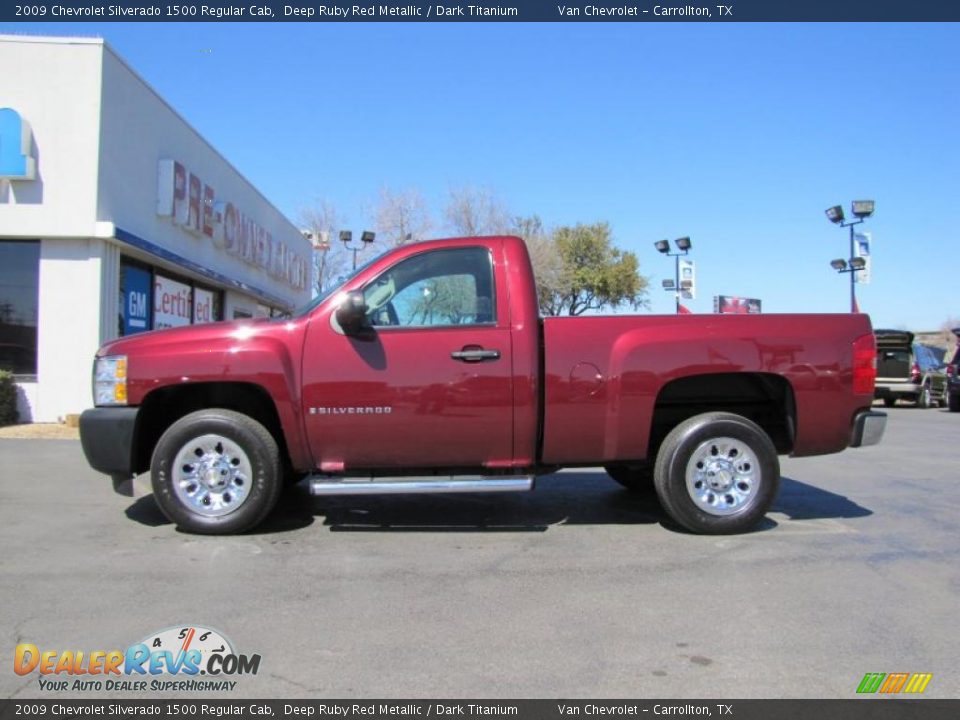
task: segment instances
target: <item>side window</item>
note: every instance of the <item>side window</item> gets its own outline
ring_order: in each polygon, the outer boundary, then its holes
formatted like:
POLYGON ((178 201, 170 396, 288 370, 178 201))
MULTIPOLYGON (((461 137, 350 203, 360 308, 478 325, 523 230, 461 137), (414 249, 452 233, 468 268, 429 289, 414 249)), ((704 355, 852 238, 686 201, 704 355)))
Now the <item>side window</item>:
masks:
POLYGON ((368 310, 368 319, 373 326, 420 327, 456 326, 494 323, 496 318, 493 272, 490 254, 486 248, 468 247, 432 251, 405 260, 385 272, 365 287, 364 297, 368 310))

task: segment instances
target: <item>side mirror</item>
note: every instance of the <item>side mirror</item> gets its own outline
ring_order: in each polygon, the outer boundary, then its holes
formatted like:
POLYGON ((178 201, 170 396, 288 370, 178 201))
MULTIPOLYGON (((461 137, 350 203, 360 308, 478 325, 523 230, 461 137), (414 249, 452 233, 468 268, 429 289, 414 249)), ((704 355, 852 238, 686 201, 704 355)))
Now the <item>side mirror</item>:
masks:
POLYGON ((368 327, 366 315, 367 309, 362 290, 354 290, 347 293, 336 311, 336 320, 346 334, 358 334, 368 327))

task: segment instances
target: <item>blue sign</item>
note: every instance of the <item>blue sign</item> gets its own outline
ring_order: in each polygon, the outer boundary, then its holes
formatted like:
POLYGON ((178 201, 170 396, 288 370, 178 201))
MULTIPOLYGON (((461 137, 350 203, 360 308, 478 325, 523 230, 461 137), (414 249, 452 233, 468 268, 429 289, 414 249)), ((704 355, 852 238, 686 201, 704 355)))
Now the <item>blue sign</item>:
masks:
POLYGON ((30 156, 31 144, 31 135, 29 126, 16 111, 10 108, 0 108, 0 178, 15 180, 33 180, 35 176, 35 159, 30 156))
POLYGON ((124 265, 122 269, 123 331, 124 336, 146 331, 150 329, 150 307, 151 275, 149 271, 132 266, 124 265))

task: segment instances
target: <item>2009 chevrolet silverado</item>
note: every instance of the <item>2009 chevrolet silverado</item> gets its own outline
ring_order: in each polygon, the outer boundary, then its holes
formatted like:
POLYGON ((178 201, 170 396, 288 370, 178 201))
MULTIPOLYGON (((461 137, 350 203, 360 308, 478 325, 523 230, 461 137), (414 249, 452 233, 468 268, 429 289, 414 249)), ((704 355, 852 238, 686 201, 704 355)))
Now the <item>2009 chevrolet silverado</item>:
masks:
POLYGON ((654 486, 666 513, 684 528, 701 533, 736 533, 753 527, 763 516, 778 492, 779 454, 816 455, 880 442, 887 416, 870 410, 876 372, 875 341, 867 315, 715 315, 540 318, 532 270, 524 242, 515 236, 440 240, 404 246, 384 254, 289 319, 215 323, 151 332, 106 343, 97 354, 93 375, 96 408, 84 411, 80 423, 82 446, 92 467, 113 477, 118 491, 128 490, 132 476, 150 469, 154 495, 164 513, 182 529, 199 533, 232 533, 255 527, 271 511, 285 483, 307 475, 313 494, 338 494, 529 490, 536 476, 565 467, 603 465, 614 479, 631 490, 654 486))

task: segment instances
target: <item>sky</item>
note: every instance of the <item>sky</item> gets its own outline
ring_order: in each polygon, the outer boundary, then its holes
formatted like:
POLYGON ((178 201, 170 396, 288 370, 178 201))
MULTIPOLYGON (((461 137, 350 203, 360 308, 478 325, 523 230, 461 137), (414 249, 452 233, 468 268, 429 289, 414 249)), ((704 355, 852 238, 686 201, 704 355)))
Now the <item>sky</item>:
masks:
POLYGON ((0 32, 100 36, 283 212, 292 218, 320 197, 334 204, 356 233, 373 226, 370 209, 380 187, 419 189, 436 211, 437 235, 443 235, 440 211, 451 189, 470 185, 494 192, 514 215, 539 215, 548 227, 607 220, 619 247, 637 253, 642 273, 650 278, 650 311, 674 312, 673 294, 661 290, 661 280, 674 277, 673 261, 656 253, 654 241, 690 236, 697 273, 697 298, 684 303, 695 312, 711 312, 714 294, 761 298, 764 312, 848 312, 850 278, 829 268, 830 259, 848 257, 848 231, 830 224, 823 210, 858 199, 875 199, 877 212, 861 226, 873 235, 871 283, 857 286, 858 303, 877 326, 929 331, 960 315, 955 209, 960 188, 960 27, 955 24, 441 23, 298 23, 252 24, 25 23, 0 27, 0 32))

